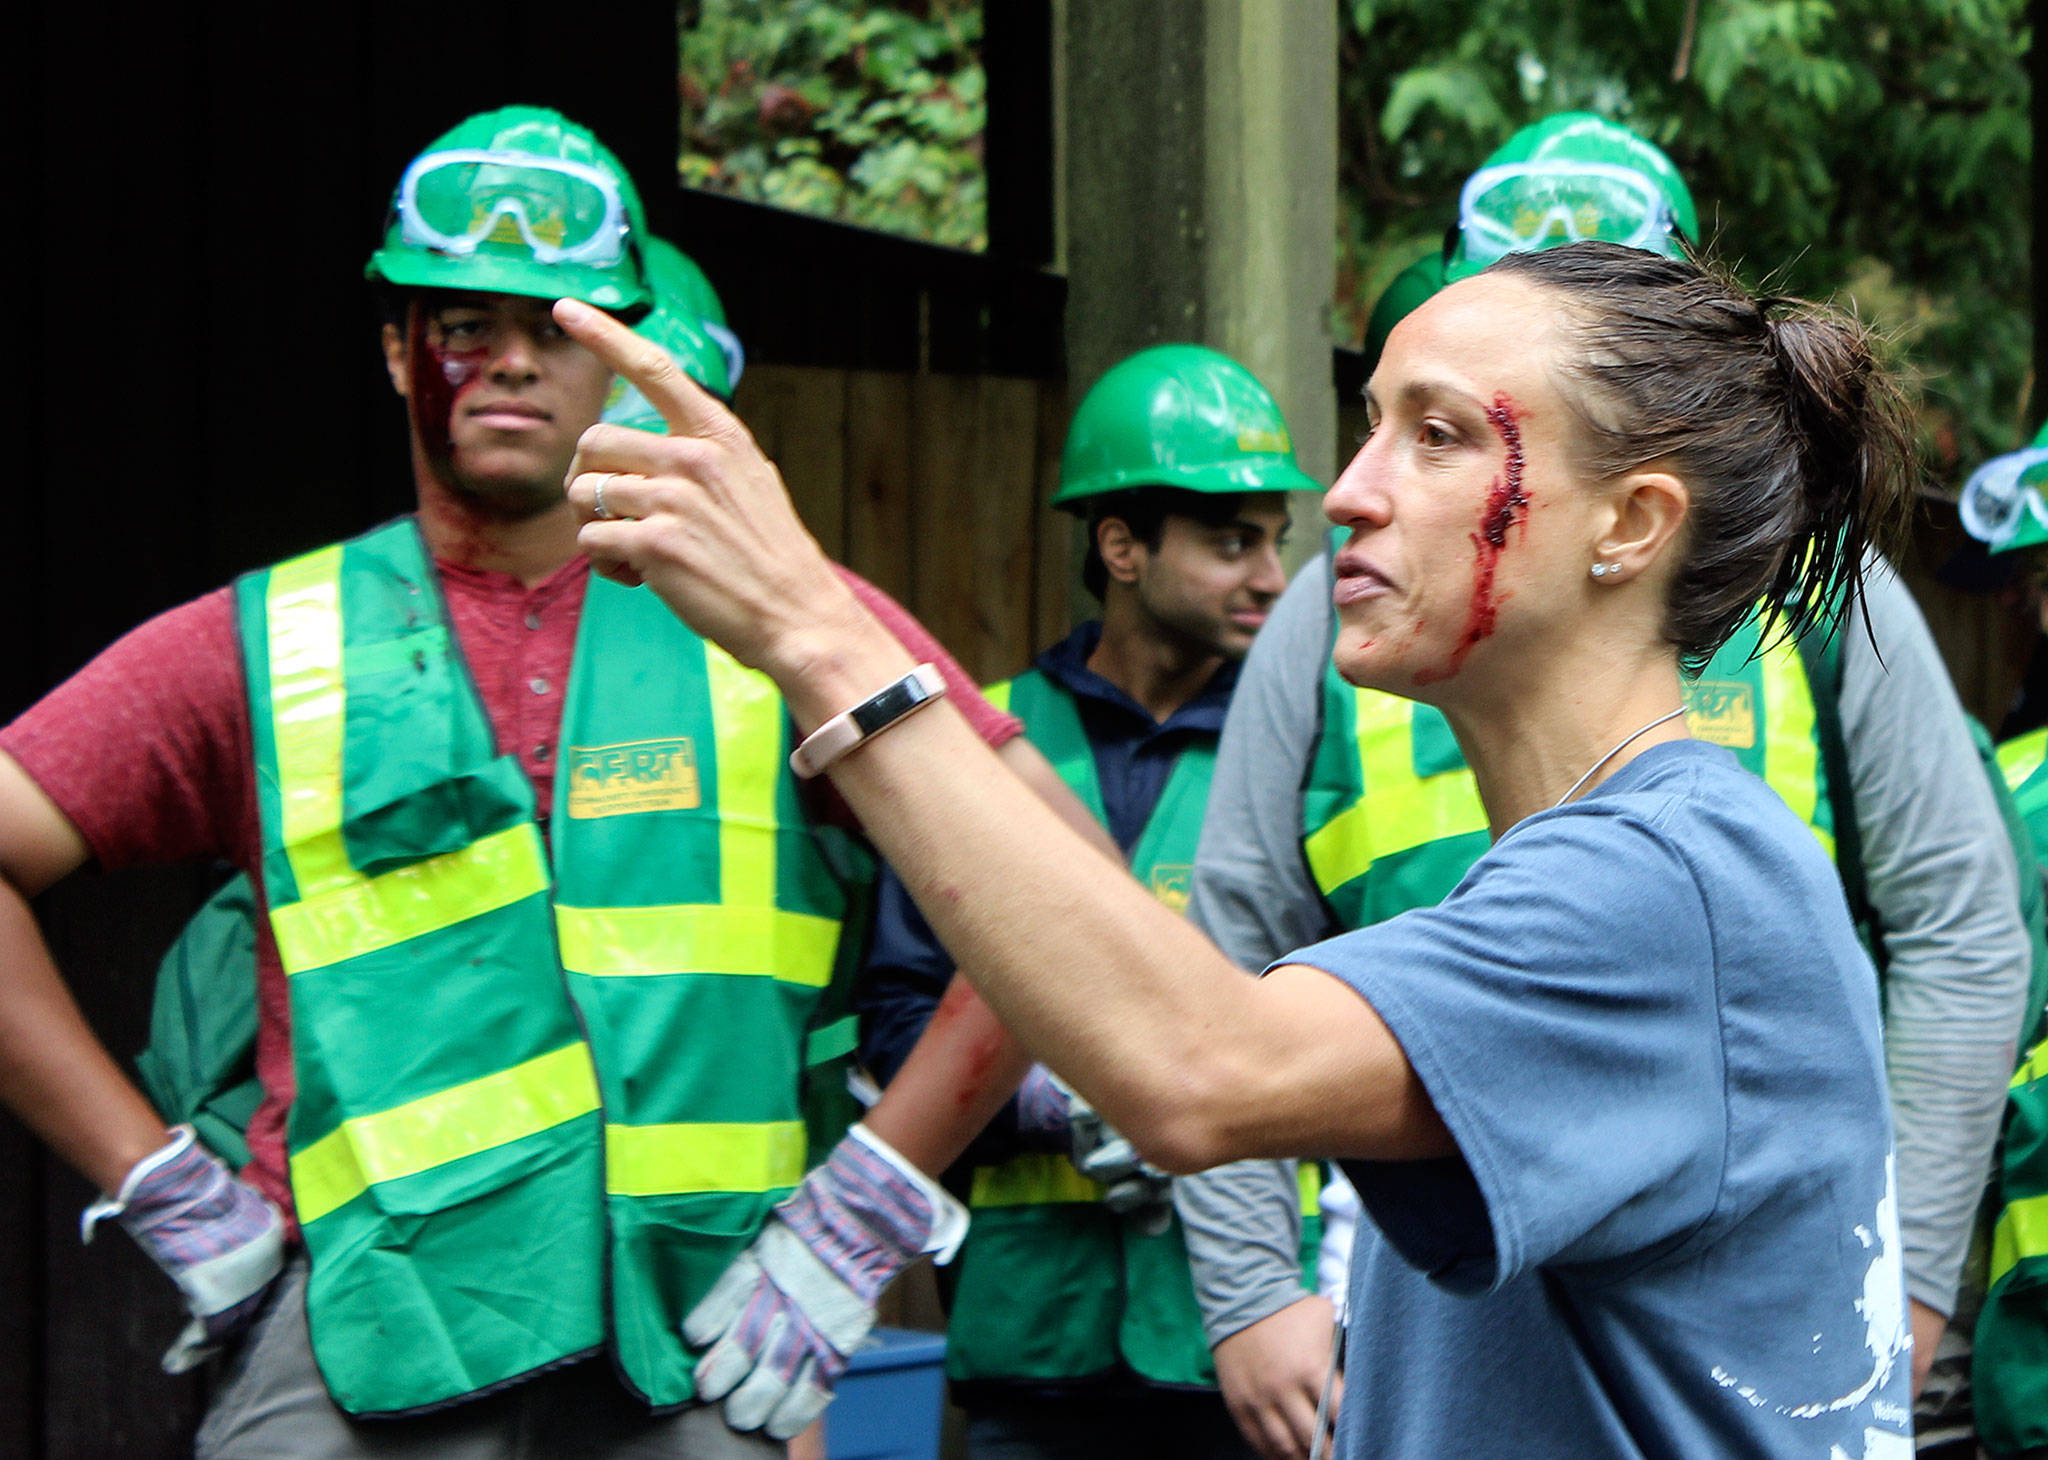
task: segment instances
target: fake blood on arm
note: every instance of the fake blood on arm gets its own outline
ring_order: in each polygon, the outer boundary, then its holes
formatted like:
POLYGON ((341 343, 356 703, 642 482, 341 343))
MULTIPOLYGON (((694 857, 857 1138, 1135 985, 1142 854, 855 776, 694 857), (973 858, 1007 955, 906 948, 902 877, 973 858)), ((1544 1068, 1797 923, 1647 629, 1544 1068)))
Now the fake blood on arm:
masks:
POLYGON ((1472 539, 1475 551, 1474 580, 1465 628, 1446 665, 1442 669, 1421 671, 1414 677, 1419 685, 1447 680, 1457 674, 1470 650, 1494 632, 1501 597, 1495 586, 1496 570, 1511 528, 1520 526, 1526 534, 1529 500, 1524 489, 1525 457, 1518 422, 1519 413, 1510 396, 1497 392, 1492 405, 1484 412, 1504 446, 1503 474, 1493 482, 1472 539))

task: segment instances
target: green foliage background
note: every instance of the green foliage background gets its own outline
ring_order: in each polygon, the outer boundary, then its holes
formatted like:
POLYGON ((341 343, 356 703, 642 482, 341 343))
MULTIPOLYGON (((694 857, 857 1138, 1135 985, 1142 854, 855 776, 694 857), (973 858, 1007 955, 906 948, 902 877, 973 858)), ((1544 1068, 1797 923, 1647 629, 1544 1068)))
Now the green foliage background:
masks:
POLYGON ((683 0, 678 9, 681 183, 954 246, 983 250, 986 245, 986 185, 983 158, 987 82, 981 62, 981 0, 683 0))
POLYGON ((1592 110, 1627 124, 1666 148, 1695 192, 1706 242, 1752 284, 1852 305, 1889 335, 1918 397, 1922 435, 1936 480, 1953 488, 1985 456, 2020 445, 2039 413, 2031 394, 2029 37, 2024 0, 1695 0, 1630 0, 1339 0, 1342 38, 1338 338, 1362 339, 1371 306, 1393 275, 1444 238, 1463 178, 1517 127, 1560 109, 1592 110))

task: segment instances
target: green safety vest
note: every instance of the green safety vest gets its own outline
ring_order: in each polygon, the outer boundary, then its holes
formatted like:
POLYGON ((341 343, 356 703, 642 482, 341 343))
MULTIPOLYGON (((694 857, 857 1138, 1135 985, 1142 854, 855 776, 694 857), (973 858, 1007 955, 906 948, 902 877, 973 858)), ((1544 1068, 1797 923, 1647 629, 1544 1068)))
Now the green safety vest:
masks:
MULTIPOLYGON (((1214 1387, 1216 1382, 1177 1217, 1159 1235, 1145 1235, 1101 1204, 1103 1188, 1079 1173, 1064 1154, 1034 1153, 974 1170, 970 1190, 973 1224, 957 1258, 946 1361, 950 1378, 1056 1381, 1101 1376, 1123 1365, 1156 1384, 1214 1387)), ((1194 859, 1214 765, 1215 744, 1210 740, 1184 748, 1130 857, 1131 871, 1163 902, 1180 912, 1188 904, 1194 859)), ((1093 751, 1072 696, 1035 669, 986 691, 991 702, 1021 718, 1030 737, 1097 819, 1107 823, 1093 751)), ((1320 1221, 1307 1217, 1301 1247, 1306 1284, 1311 1287, 1320 1221)), ((1303 1211, 1316 1212, 1317 1168, 1305 1162, 1299 1170, 1303 1211)))
POLYGON ((142 1087, 168 1124, 192 1124, 200 1141, 236 1170, 249 1163, 245 1130, 263 1095, 253 1064, 257 1025, 255 895, 247 875, 238 873, 222 886, 191 921, 160 964, 152 1007, 149 1045, 136 1059, 142 1087))
MULTIPOLYGON (((1972 1383, 1977 1430, 1988 1445, 2005 1454, 2048 1448, 2048 1039, 2042 1039, 2048 991, 2048 959, 2042 956, 2043 888, 2038 861, 2030 855, 2021 861, 2022 894, 2036 942, 2036 956, 2020 1065, 2011 1082, 1995 1178, 1994 1216, 1986 1275, 1986 1293, 1974 1335, 1972 1383)), ((2041 729, 1999 746, 1996 758, 2029 851, 2048 843, 2048 729, 2041 729)))
MULTIPOLYGON (((1345 683, 1332 664, 1325 669, 1320 731, 1304 789, 1302 843, 1307 867, 1341 928, 1358 929, 1445 899, 1490 844, 1487 820, 1473 776, 1442 713, 1427 705, 1345 683)), ((1782 641, 1758 656, 1759 632, 1752 622, 1737 633, 1685 687, 1688 724, 1694 737, 1729 748, 1746 768, 1764 778, 1834 854, 1836 817, 1821 717, 1809 684, 1810 657, 1782 641)))
POLYGON ((696 1391, 678 1324, 805 1171, 804 1044, 840 964, 842 921, 862 862, 849 841, 807 825, 789 772, 788 715, 772 683, 686 630, 652 594, 591 578, 562 722, 551 855, 541 840, 530 783, 514 758, 501 753, 450 630, 431 563, 409 519, 244 577, 236 590, 251 706, 263 842, 260 875, 289 990, 296 1086, 287 1134, 293 1195, 311 1265, 307 1304, 315 1356, 334 1400, 352 1414, 412 1412, 481 1392, 609 1345, 623 1379, 655 1406, 687 1403, 696 1391))

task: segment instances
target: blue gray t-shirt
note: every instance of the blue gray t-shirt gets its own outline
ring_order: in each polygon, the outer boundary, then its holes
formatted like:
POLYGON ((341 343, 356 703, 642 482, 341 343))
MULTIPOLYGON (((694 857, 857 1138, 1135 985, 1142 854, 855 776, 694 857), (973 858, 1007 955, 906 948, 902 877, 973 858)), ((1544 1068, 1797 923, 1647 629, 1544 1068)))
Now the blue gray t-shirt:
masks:
POLYGON ((1650 748, 1582 801, 1522 821, 1480 860, 1446 902, 1312 947, 1286 960, 1324 968, 1363 994, 1396 1035, 1458 1145, 1462 1160, 1344 1163, 1376 1227, 1362 1229, 1354 1256, 1342 1452, 1350 1456, 1793 1457, 1810 1460, 1884 1460, 1911 1456, 1908 1343, 1875 974, 1854 936, 1834 870, 1809 829, 1724 749, 1684 740, 1650 748))

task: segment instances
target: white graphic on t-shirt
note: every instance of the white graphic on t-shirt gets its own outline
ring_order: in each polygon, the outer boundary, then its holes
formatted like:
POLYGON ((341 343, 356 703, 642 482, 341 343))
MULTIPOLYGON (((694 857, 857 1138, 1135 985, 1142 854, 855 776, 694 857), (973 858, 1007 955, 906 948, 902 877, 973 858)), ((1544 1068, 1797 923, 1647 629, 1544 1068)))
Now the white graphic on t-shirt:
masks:
MULTIPOLYGON (((1853 1390, 1832 1399, 1796 1405, 1778 1404, 1717 1364, 1710 1372, 1716 1383, 1735 1392, 1752 1405, 1798 1420, 1840 1413, 1862 1404, 1892 1377, 1901 1357, 1909 1351, 1911 1340, 1905 1303, 1895 1188, 1895 1159, 1887 1156, 1884 1192, 1870 1228, 1859 1224, 1852 1231, 1864 1248, 1874 1249, 1855 1308, 1865 1324, 1864 1344, 1873 1359, 1869 1378, 1853 1390)), ((1863 1456, 1851 1456, 1838 1445, 1831 1447, 1830 1460, 1891 1460, 1912 1455, 1910 1436, 1866 1427, 1863 1456)), ((1871 1404, 1872 1418, 1908 1429, 1910 1416, 1894 1403, 1881 1399, 1871 1404)))

